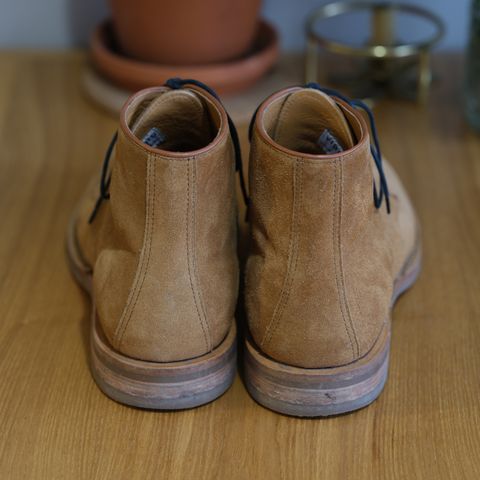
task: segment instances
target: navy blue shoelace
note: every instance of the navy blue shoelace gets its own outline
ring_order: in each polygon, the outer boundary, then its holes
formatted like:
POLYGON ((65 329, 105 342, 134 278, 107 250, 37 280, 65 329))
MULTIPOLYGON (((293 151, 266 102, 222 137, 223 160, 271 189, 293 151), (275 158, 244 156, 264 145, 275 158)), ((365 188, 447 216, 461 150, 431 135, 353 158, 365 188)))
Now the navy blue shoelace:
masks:
MULTIPOLYGON (((356 99, 350 99, 335 90, 323 87, 316 83, 312 82, 303 86, 303 88, 310 88, 318 90, 330 96, 339 98, 352 107, 361 109, 367 114, 370 124, 371 134, 373 141, 370 146, 370 150, 379 174, 379 188, 373 181, 373 192, 374 204, 377 209, 380 209, 383 199, 385 198, 386 209, 388 214, 390 214, 390 200, 388 186, 385 174, 383 168, 382 159, 374 116, 371 110, 363 101, 356 99)), ((252 117, 249 127, 249 139, 252 139, 254 123, 258 112, 259 106, 252 117)))
MULTIPOLYGON (((102 168, 100 183, 100 193, 93 210, 89 218, 89 223, 92 223, 103 201, 110 198, 109 190, 111 179, 111 173, 109 173, 109 165, 111 156, 118 137, 118 132, 116 132, 113 137, 110 143, 105 156, 102 168)), ((238 133, 231 118, 227 113, 228 124, 234 150, 235 162, 235 168, 239 175, 241 192, 248 210, 249 199, 247 192, 243 170, 240 145, 238 133)), ((220 99, 215 91, 200 81, 191 79, 172 78, 166 81, 165 85, 174 90, 182 88, 189 85, 194 85, 204 90, 215 98, 221 103, 220 99)))
POLYGON ((110 199, 109 188, 111 181, 111 173, 109 173, 109 164, 111 156, 118 138, 118 132, 115 132, 111 141, 107 149, 102 167, 100 182, 100 191, 99 196, 96 202, 93 210, 89 218, 88 223, 92 223, 103 201, 110 199))

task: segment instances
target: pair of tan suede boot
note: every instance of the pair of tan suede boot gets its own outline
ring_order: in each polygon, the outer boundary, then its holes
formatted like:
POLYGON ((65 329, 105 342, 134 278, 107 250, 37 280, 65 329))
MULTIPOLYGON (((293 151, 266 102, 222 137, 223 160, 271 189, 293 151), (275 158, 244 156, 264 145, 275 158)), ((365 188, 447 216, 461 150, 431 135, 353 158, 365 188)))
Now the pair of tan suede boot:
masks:
MULTIPOLYGON (((265 100, 258 109, 251 127, 248 214, 250 229, 244 293, 246 311, 245 360, 245 383, 252 396, 260 403, 278 412, 302 416, 325 416, 354 410, 369 404, 380 394, 387 376, 390 339, 390 313, 393 302, 415 279, 420 267, 420 245, 417 220, 409 200, 396 174, 381 158, 372 119, 372 135, 358 107, 365 106, 319 88, 316 84, 284 89, 265 100)), ((120 116, 120 127, 108 150, 100 178, 95 179, 74 214, 68 236, 68 254, 75 277, 92 295, 91 371, 100 388, 113 399, 134 406, 158 409, 184 409, 212 401, 230 387, 236 372, 237 327, 234 319, 239 288, 237 245, 236 171, 242 168, 236 130, 214 92, 198 82, 173 79, 164 86, 140 91, 127 102, 120 116)))

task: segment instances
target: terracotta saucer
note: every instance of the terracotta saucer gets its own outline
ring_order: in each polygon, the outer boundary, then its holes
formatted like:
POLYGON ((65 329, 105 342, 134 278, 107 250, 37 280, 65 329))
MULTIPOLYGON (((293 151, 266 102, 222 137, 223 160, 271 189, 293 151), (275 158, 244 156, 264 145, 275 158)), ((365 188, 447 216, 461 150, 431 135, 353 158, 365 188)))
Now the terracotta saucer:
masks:
POLYGON ((142 62, 128 57, 120 52, 116 43, 110 21, 105 21, 98 26, 92 35, 90 44, 93 63, 98 71, 118 86, 131 90, 137 90, 148 87, 162 84, 170 77, 194 78, 200 80, 214 89, 220 94, 231 94, 245 89, 253 84, 271 68, 279 56, 279 45, 277 33, 270 24, 261 19, 259 26, 257 37, 252 51, 243 57, 233 61, 206 65, 184 66, 173 66, 142 62))

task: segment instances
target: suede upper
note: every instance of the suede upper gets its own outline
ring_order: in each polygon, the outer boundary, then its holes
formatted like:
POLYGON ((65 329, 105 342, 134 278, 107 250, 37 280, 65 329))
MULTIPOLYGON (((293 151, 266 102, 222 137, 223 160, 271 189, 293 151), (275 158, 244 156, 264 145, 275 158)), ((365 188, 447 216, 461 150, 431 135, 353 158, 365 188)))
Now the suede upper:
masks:
POLYGON ((118 139, 111 162, 110 198, 102 203, 93 222, 88 221, 98 194, 98 179, 93 182, 80 205, 77 216, 76 234, 79 251, 93 272, 93 291, 97 320, 109 343, 122 354, 143 360, 166 362, 189 359, 209 352, 223 340, 232 324, 238 291, 238 269, 236 253, 235 167, 226 114, 218 100, 195 86, 176 90, 160 87, 142 91, 131 98, 122 111, 118 139), (141 140, 151 127, 159 128, 166 137, 160 148, 150 148, 141 140))
POLYGON ((378 210, 373 203, 373 186, 376 170, 370 151, 370 139, 366 124, 360 113, 339 99, 334 99, 317 90, 294 87, 277 93, 265 101, 258 111, 254 127, 250 160, 250 202, 251 242, 246 268, 245 296, 249 330, 255 342, 264 353, 281 363, 307 368, 321 368, 345 365, 365 355, 371 349, 383 328, 389 328, 389 313, 394 282, 417 241, 417 224, 412 206, 398 178, 390 166, 385 163, 384 167, 390 191, 391 214, 387 214, 384 203, 378 210), (327 127, 345 148, 343 152, 330 155, 320 153, 317 139, 327 127))

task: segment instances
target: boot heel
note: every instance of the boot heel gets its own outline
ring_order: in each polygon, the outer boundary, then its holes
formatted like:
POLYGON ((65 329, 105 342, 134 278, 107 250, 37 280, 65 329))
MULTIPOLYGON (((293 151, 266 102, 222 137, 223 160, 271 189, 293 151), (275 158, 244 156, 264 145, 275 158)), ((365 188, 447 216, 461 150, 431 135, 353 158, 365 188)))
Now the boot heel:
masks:
POLYGON ((225 392, 231 385, 235 377, 236 365, 236 328, 234 323, 227 336, 220 345, 211 352, 195 359, 168 363, 160 363, 138 360, 122 355, 111 348, 97 325, 93 328, 91 344, 91 368, 94 379, 102 391, 111 398, 119 402, 140 408, 173 410, 191 408, 210 402, 225 392))
POLYGON ((250 338, 246 340, 245 363, 245 380, 248 391, 257 402, 270 409, 288 415, 306 417, 329 416, 348 412, 359 409, 373 402, 380 394, 387 379, 390 338, 390 334, 386 329, 370 352, 364 357, 350 364, 340 367, 317 369, 308 369, 286 365, 275 361, 261 353, 250 338))

